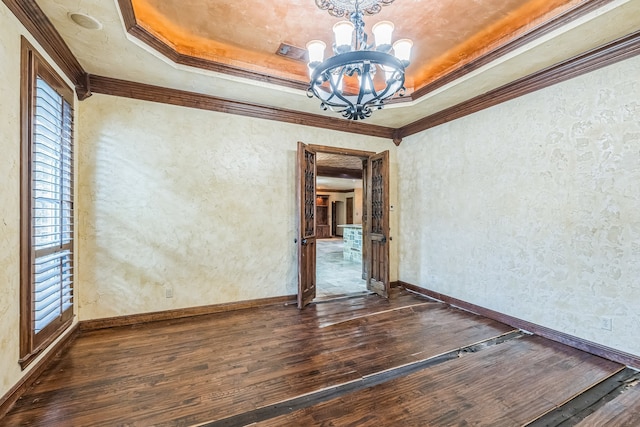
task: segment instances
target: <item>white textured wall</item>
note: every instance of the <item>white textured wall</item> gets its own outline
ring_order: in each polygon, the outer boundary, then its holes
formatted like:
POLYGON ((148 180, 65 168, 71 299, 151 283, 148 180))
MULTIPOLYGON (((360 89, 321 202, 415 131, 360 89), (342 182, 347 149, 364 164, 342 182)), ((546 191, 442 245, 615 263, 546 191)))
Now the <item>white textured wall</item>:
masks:
MULTIPOLYGON (((4 4, 0 2, 0 398, 29 370, 23 372, 18 363, 20 347, 19 342, 20 296, 20 126, 20 71, 21 35, 25 35, 43 56, 44 52, 35 42, 4 4)), ((28 369, 32 368, 36 361, 28 369)))
MULTIPOLYGON (((390 150, 392 180, 395 184, 395 146, 388 140, 282 123, 96 94, 80 104, 81 135, 79 198, 80 222, 80 320, 293 294, 297 292, 295 179, 296 141, 372 151, 390 150), (165 298, 165 287, 173 287, 173 299, 165 298)), ((393 256, 391 271, 393 280, 397 273, 393 256)), ((392 198, 396 197, 395 186, 391 190, 392 198)))
POLYGON ((640 141, 640 56, 420 133, 406 139, 398 149, 400 217, 399 279, 580 337, 635 354, 640 355, 640 141), (601 330, 600 316, 612 317, 613 331, 601 330))

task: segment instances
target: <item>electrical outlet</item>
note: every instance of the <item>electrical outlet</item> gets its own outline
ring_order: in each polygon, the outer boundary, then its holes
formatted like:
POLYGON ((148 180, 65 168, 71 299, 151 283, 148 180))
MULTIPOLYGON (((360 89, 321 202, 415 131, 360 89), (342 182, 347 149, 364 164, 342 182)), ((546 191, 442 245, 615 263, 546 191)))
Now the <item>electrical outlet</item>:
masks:
POLYGON ((601 329, 609 331, 612 331, 612 318, 608 317, 600 317, 600 325, 601 329))
POLYGON ((171 287, 166 287, 165 290, 165 297, 168 298, 173 298, 173 288, 171 287))

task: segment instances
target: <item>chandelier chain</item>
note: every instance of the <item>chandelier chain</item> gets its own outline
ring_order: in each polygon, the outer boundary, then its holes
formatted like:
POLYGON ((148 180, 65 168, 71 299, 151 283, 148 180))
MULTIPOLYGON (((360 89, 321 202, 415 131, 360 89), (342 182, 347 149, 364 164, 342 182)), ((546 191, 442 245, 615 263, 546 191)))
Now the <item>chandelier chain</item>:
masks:
POLYGON ((347 17, 356 10, 356 8, 360 9, 365 15, 370 16, 377 14, 382 10, 382 6, 388 6, 396 0, 355 0, 357 1, 349 0, 315 0, 317 7, 323 10, 327 10, 329 14, 335 17, 347 17))

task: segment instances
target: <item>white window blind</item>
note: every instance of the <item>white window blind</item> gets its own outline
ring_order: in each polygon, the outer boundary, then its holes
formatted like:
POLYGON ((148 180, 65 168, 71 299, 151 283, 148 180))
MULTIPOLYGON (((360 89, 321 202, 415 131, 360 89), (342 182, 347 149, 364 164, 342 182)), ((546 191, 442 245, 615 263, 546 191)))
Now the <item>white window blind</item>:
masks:
POLYGON ((54 321, 62 319, 64 313, 73 307, 73 162, 72 157, 73 113, 72 106, 43 79, 37 75, 36 80, 33 123, 32 168, 32 252, 33 332, 38 334, 54 321))

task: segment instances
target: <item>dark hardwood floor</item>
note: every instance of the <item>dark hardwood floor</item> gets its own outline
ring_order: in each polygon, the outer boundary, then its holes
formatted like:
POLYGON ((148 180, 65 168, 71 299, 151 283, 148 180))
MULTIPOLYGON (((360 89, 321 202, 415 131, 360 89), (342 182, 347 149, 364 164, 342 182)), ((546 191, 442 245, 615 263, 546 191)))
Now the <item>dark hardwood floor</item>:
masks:
MULTIPOLYGON (((395 289, 390 301, 370 296, 319 303, 299 312, 295 306, 280 305, 80 333, 69 349, 52 363, 34 385, 0 422, 2 426, 109 426, 274 425, 282 426, 299 425, 519 425, 534 420, 622 370, 623 366, 538 337, 527 336, 503 324, 395 289)), ((630 408, 640 401, 638 394, 625 404, 630 408)))
POLYGON ((352 426, 392 426, 399 422, 404 426, 456 426, 461 425, 506 426, 521 426, 529 423, 622 368, 618 365, 538 337, 524 337, 511 340, 480 352, 469 353, 457 359, 363 390, 257 424, 259 426, 306 426, 319 425, 352 426))
POLYGON ((640 379, 634 379, 634 381, 630 382, 627 389, 614 399, 606 403, 596 411, 586 417, 576 425, 580 427, 620 426, 629 427, 635 427, 640 426, 640 379))

